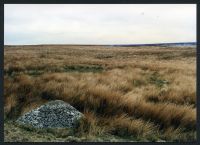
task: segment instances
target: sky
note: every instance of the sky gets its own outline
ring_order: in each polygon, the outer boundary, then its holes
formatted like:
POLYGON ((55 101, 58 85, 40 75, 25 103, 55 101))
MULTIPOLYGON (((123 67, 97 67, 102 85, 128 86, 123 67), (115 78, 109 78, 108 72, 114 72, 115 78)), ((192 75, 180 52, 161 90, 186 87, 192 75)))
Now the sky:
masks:
POLYGON ((43 44, 136 44, 159 43, 184 42, 196 42, 196 4, 4 4, 4 44, 9 45, 43 44))

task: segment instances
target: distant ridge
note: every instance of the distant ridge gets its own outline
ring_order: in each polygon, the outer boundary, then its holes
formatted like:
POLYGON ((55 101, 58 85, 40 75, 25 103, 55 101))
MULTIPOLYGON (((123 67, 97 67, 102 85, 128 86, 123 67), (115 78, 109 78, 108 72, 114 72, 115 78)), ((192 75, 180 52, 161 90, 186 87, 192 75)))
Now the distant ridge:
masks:
POLYGON ((111 45, 114 46, 123 46, 127 47, 138 46, 195 46, 196 44, 196 42, 181 42, 179 43, 161 43, 147 44, 129 44, 115 45, 111 45))
POLYGON ((126 47, 142 46, 163 46, 163 47, 167 46, 165 47, 170 46, 195 46, 197 45, 196 42, 182 42, 178 43, 161 43, 145 44, 101 44, 103 45, 99 44, 32 44, 16 45, 3 45, 8 47, 11 46, 52 46, 50 45, 55 46, 61 46, 65 45, 72 46, 108 46, 123 47, 121 46, 126 47))

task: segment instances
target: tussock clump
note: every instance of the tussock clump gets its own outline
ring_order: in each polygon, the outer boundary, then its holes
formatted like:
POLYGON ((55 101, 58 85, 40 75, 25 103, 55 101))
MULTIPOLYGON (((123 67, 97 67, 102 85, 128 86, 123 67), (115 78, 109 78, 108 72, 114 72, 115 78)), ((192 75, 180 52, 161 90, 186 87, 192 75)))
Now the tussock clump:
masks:
POLYGON ((180 126, 185 127, 191 130, 196 129, 196 118, 195 116, 196 110, 191 108, 190 106, 180 106, 172 104, 166 103, 149 103, 142 101, 138 101, 138 102, 132 105, 132 107, 134 111, 131 111, 130 107, 128 111, 130 114, 134 115, 138 118, 140 118, 140 117, 146 120, 150 120, 154 122, 159 124, 161 129, 164 128, 171 126, 178 127, 180 126))
POLYGON ((155 89, 146 91, 143 95, 145 100, 152 102, 168 102, 176 104, 184 105, 195 105, 196 103, 196 92, 195 92, 192 90, 189 91, 189 88, 186 90, 181 89, 177 90, 173 88, 169 88, 166 90, 162 89, 164 90, 155 89))
POLYGON ((136 119, 132 118, 125 114, 121 114, 110 118, 106 118, 107 123, 111 126, 112 130, 112 134, 122 136, 142 137, 149 137, 153 134, 151 133, 155 133, 154 131, 156 128, 152 123, 143 121, 144 120, 136 119))
POLYGON ((16 96, 14 94, 10 96, 5 98, 5 104, 7 105, 4 105, 4 117, 6 118, 10 116, 11 118, 12 116, 10 115, 14 114, 12 112, 14 111, 18 103, 17 100, 16 96))
POLYGON ((107 126, 101 126, 100 122, 97 118, 93 112, 85 111, 84 112, 84 116, 86 117, 82 118, 83 119, 79 122, 79 126, 76 131, 76 132, 79 136, 83 135, 92 136, 99 136, 104 135, 108 132, 109 132, 108 128, 105 127, 107 126))

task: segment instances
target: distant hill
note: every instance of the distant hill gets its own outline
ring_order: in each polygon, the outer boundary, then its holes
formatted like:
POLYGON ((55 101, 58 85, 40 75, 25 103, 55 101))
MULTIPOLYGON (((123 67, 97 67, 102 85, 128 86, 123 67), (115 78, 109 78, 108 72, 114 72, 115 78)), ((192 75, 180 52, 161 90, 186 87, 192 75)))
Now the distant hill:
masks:
POLYGON ((138 46, 161 46, 165 47, 170 46, 196 46, 196 42, 182 42, 180 43, 162 43, 148 44, 131 44, 117 45, 111 45, 114 46, 123 46, 127 47, 138 46))
POLYGON ((176 46, 185 47, 183 46, 187 47, 190 46, 188 47, 192 47, 196 46, 196 42, 182 42, 178 43, 162 43, 146 44, 106 44, 108 45, 104 44, 100 45, 101 44, 43 44, 27 45, 5 45, 3 46, 10 47, 17 47, 32 46, 39 46, 43 47, 50 46, 66 46, 64 45, 69 46, 108 46, 115 47, 113 46, 118 47, 127 47, 142 46, 160 46, 164 47, 173 46, 178 47, 176 46))

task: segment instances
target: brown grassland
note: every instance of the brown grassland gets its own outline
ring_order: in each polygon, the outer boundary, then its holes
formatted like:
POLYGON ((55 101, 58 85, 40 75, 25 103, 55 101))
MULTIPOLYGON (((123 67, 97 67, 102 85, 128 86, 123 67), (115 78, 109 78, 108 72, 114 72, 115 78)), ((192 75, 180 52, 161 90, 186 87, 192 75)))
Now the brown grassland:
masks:
POLYGON ((4 129, 5 141, 162 141, 196 141, 196 48, 188 47, 159 47, 153 46, 131 47, 89 46, 56 45, 38 45, 34 46, 4 46, 4 129), (43 104, 48 101, 59 99, 72 105, 86 116, 80 123, 78 129, 71 131, 67 130, 55 131, 40 131, 28 128, 24 128, 12 122, 21 115, 43 104))

